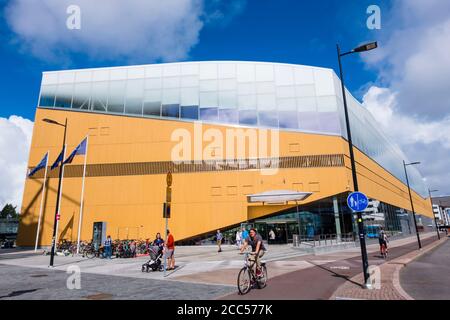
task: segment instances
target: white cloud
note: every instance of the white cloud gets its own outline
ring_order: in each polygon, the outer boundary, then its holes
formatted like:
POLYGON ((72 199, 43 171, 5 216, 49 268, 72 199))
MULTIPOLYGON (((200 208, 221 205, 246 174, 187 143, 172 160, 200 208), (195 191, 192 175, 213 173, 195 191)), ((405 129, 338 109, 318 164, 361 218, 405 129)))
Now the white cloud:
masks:
POLYGON ((201 0, 94 0, 42 0, 38 1, 20 0, 12 0, 6 8, 5 13, 7 22, 24 48, 29 49, 36 55, 47 60, 70 58, 73 53, 81 53, 93 59, 112 60, 118 59, 138 61, 168 61, 186 58, 189 51, 198 41, 199 33, 203 25, 201 18, 203 5, 201 0), (69 30, 66 26, 66 21, 69 16, 66 12, 68 5, 79 5, 81 12, 81 30, 69 30))
POLYGON ((0 209, 7 203, 11 203, 20 209, 22 198, 25 179, 26 175, 29 152, 33 127, 33 122, 18 116, 13 115, 8 118, 0 118, 0 150, 3 150, 0 154, 0 175, 1 179, 0 186, 0 209))
POLYGON ((426 179, 426 183, 431 187, 439 189, 442 194, 450 194, 450 173, 448 169, 450 158, 450 92, 449 88, 450 78, 450 24, 450 2, 445 0, 399 0, 394 2, 390 12, 382 13, 386 18, 382 29, 377 35, 380 47, 369 55, 363 55, 366 64, 380 73, 377 83, 370 87, 364 97, 364 104, 381 124, 386 132, 399 144, 410 160, 423 162, 418 168, 426 179))
POLYGON ((174 61, 188 58, 189 52, 199 41, 200 32, 205 24, 227 24, 244 10, 247 0, 94 0, 42 0, 38 1, 20 0, 11 0, 5 10, 6 21, 15 35, 13 41, 20 44, 24 50, 46 61, 70 64, 76 54, 82 54, 94 60, 115 61, 124 61, 128 63, 148 63, 156 61, 174 61), (70 15, 66 11, 70 5, 79 5, 81 16, 81 29, 69 30, 65 24, 70 15))

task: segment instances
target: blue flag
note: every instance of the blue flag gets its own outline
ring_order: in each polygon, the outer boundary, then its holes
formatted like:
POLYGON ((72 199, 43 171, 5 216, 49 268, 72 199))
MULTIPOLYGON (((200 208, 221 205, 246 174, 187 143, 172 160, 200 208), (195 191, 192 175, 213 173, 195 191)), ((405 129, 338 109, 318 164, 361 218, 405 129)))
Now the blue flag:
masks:
POLYGON ((32 177, 35 173, 43 168, 45 168, 46 164, 47 164, 48 152, 47 152, 44 157, 38 164, 38 165, 29 172, 28 177, 32 177))
POLYGON ((87 142, 87 138, 85 138, 72 152, 64 162, 64 164, 71 163, 76 155, 85 155, 86 153, 87 142))
POLYGON ((53 164, 52 163, 51 170, 52 170, 58 167, 60 162, 64 161, 63 160, 63 149, 61 152, 53 164))

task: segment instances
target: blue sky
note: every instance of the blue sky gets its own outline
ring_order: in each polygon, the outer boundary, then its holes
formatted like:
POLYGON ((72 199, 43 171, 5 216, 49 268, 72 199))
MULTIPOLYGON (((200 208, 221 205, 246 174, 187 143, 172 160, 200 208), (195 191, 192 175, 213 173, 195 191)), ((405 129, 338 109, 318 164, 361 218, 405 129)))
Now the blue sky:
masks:
MULTIPOLYGON (((367 40, 377 39, 378 30, 368 30, 366 26, 366 8, 372 4, 377 4, 384 8, 387 2, 376 3, 372 0, 345 1, 291 1, 287 0, 271 1, 251 0, 243 3, 241 11, 234 12, 224 4, 215 7, 223 10, 225 18, 207 22, 200 32, 198 43, 188 52, 188 56, 178 60, 243 60, 280 62, 337 68, 336 53, 336 43, 340 42, 343 48, 350 49, 356 45, 367 40)), ((156 60, 130 56, 113 60, 88 57, 82 52, 69 53, 71 62, 36 57, 28 48, 24 47, 3 18, 2 18, 0 40, 3 44, 0 49, 0 62, 3 75, 0 88, 3 103, 0 112, 0 117, 7 117, 13 114, 33 120, 38 94, 42 71, 120 65, 126 65, 132 63, 152 63, 156 60)), ((357 97, 361 98, 360 88, 369 83, 377 80, 376 70, 367 68, 358 56, 345 58, 345 68, 347 76, 347 86, 357 97)), ((2 0, 2 14, 7 2, 2 0)))

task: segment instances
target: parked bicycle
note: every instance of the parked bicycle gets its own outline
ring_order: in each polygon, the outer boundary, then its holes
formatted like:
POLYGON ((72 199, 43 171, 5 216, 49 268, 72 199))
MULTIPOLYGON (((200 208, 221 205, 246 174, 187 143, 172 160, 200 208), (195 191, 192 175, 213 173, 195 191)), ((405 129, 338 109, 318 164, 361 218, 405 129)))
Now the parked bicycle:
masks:
POLYGON ((249 259, 251 254, 247 251, 244 255, 245 259, 244 260, 244 266, 239 272, 237 280, 238 289, 240 295, 246 294, 256 285, 260 289, 266 287, 268 278, 267 271, 266 263, 261 261, 260 271, 261 271, 259 276, 256 275, 256 259, 249 259))

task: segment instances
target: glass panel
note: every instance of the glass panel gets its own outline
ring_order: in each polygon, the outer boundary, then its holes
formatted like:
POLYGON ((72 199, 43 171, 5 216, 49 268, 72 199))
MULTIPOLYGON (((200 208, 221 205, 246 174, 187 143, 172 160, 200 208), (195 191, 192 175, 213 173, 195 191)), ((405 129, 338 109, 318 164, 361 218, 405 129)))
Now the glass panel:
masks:
POLYGON ((314 72, 315 83, 316 89, 316 93, 318 96, 325 95, 335 95, 334 81, 331 70, 321 69, 315 69, 314 72))
POLYGON ((164 104, 166 105, 162 105, 162 116, 164 117, 179 118, 179 105, 177 104, 164 104))
POLYGON ((297 111, 297 107, 296 100, 295 98, 278 98, 277 101, 277 106, 278 110, 285 111, 297 111))
POLYGON ((258 95, 257 98, 257 102, 258 110, 276 110, 276 102, 275 95, 271 94, 265 94, 263 95, 258 95))
POLYGON ((294 72, 295 84, 314 84, 313 68, 307 67, 294 67, 294 72))
POLYGON ((242 96, 238 96, 238 105, 240 109, 256 109, 256 104, 257 106, 256 99, 256 95, 240 95, 242 96))
POLYGON ((202 63, 204 64, 200 64, 200 79, 217 79, 217 64, 213 63, 202 63))
POLYGON ((180 102, 180 93, 179 89, 164 89, 163 92, 162 100, 162 104, 177 104, 177 106, 180 102))
POLYGON ((256 65, 256 81, 273 81, 274 79, 274 74, 273 65, 267 64, 263 64, 259 65, 256 65))
POLYGON ((123 80, 127 79, 127 69, 125 68, 114 68, 110 69, 110 76, 109 80, 123 80))
POLYGON ((222 91, 224 92, 219 92, 219 105, 220 107, 231 108, 236 108, 237 106, 237 100, 235 91, 222 91))
POLYGON ((262 82, 256 84, 256 90, 257 94, 271 94, 275 93, 275 86, 273 82, 262 82))
POLYGON ((126 84, 126 81, 111 81, 110 84, 108 103, 108 112, 117 113, 123 113, 124 111, 124 100, 126 84))
POLYGON ((59 72, 59 84, 63 84, 64 83, 68 84, 69 83, 73 83, 75 78, 75 73, 73 72, 59 72))
POLYGON ((218 99, 217 92, 201 92, 200 95, 200 106, 203 107, 209 107, 218 106, 218 99))
POLYGON ((92 72, 90 71, 77 71, 75 75, 75 82, 90 82, 92 79, 92 72))
MULTIPOLYGON (((108 82, 104 81, 106 82, 94 82, 92 86, 92 96, 90 109, 93 110, 103 111, 107 111, 107 107, 108 87, 108 82)), ((75 107, 74 105, 73 108, 75 107)))
POLYGON ((324 96, 322 97, 317 97, 317 101, 318 111, 321 112, 336 112, 337 110, 337 101, 336 96, 324 96))
POLYGON ((237 84, 237 83, 235 79, 222 79, 220 80, 219 81, 219 90, 223 91, 230 90, 236 90, 237 84))
MULTIPOLYGON (((89 109, 90 98, 91 92, 91 83, 76 83, 74 89, 74 95, 72 104, 72 108, 81 109, 89 109)), ((103 93, 105 97, 105 101, 106 103, 108 91, 107 92, 107 87, 103 93)), ((106 83, 106 87, 108 84, 107 82, 99 82, 98 84, 99 84, 106 83)), ((97 84, 97 83, 94 82, 94 84, 97 84)), ((107 109, 103 110, 104 111, 107 109)))
POLYGON ((219 122, 223 123, 232 124, 237 124, 239 121, 239 115, 238 110, 234 109, 219 109, 219 122))
POLYGON ((297 96, 302 97, 312 97, 316 95, 315 88, 315 86, 313 85, 303 85, 299 86, 296 86, 295 88, 297 96))
POLYGON ((318 113, 316 112, 300 112, 299 115, 299 127, 301 130, 317 132, 321 130, 320 129, 318 117, 318 113))
POLYGON ((128 79, 141 79, 145 77, 145 69, 142 67, 130 67, 132 68, 128 68, 128 79))
POLYGON ((181 105, 184 106, 190 106, 194 105, 198 106, 199 104, 199 93, 197 88, 182 88, 181 91, 181 105))
POLYGON ((254 82, 255 80, 255 66, 256 65, 248 63, 250 64, 238 64, 237 67, 237 81, 240 82, 254 82))
POLYGON ((168 64, 163 66, 163 75, 164 77, 179 76, 181 72, 181 69, 179 64, 168 64))
POLYGON ((198 106, 194 105, 196 106, 182 106, 180 107, 181 111, 181 118, 184 119, 189 119, 198 120, 199 116, 199 110, 198 106))
POLYGON ((144 102, 143 107, 143 114, 146 115, 151 116, 155 116, 159 117, 161 114, 161 103, 159 102, 150 102, 146 101, 148 102, 144 102))
POLYGON ((92 81, 108 81, 109 79, 109 69, 97 69, 99 70, 94 70, 92 76, 92 81))
POLYGON ((199 73, 199 65, 196 63, 185 63, 181 65, 181 74, 184 75, 198 75, 199 73))
POLYGON ((145 88, 148 89, 158 89, 162 88, 162 83, 161 78, 149 78, 145 79, 145 88))
POLYGON ((55 99, 56 85, 43 85, 41 88, 41 95, 39 103, 39 106, 46 107, 53 107, 54 105, 55 99))
POLYGON ((214 121, 218 121, 218 108, 216 107, 213 107, 209 108, 200 108, 200 118, 201 120, 214 121))
POLYGON ((200 87, 200 91, 217 91, 218 87, 218 83, 217 80, 201 80, 199 85, 200 87))
POLYGON ((320 131, 330 133, 340 134, 340 125, 339 116, 337 112, 320 112, 318 114, 320 131))
POLYGON ((314 97, 311 97, 307 98, 297 98, 297 102, 298 110, 299 112, 308 111, 317 111, 317 105, 316 98, 314 97))
POLYGON ((128 80, 126 94, 125 113, 129 114, 133 114, 142 115, 142 108, 144 88, 144 79, 136 79, 134 80, 128 80))
POLYGON ((236 76, 236 65, 233 63, 221 63, 219 64, 218 65, 218 77, 221 79, 231 78, 235 78, 236 76))
POLYGON ((56 73, 50 73, 44 72, 42 78, 42 85, 51 85, 55 84, 55 86, 58 82, 58 74, 56 73))
POLYGON ((279 127, 282 128, 297 129, 298 127, 298 123, 297 112, 295 111, 279 111, 278 115, 279 121, 279 127))
POLYGON ((276 84, 281 86, 284 85, 293 85, 294 83, 293 71, 293 67, 289 66, 279 65, 275 65, 275 80, 276 84))
POLYGON ((199 85, 199 83, 198 76, 185 76, 181 78, 181 87, 198 87, 199 85))
POLYGON ((239 123, 243 125, 257 125, 257 112, 254 110, 240 110, 239 113, 239 123))
POLYGON ((155 78, 153 77, 160 78, 162 75, 162 68, 159 66, 149 66, 145 67, 145 77, 150 78, 155 78))
POLYGON ((238 86, 238 94, 240 95, 244 95, 255 94, 256 92, 256 87, 255 83, 239 83, 238 86))
POLYGON ((73 89, 73 85, 71 84, 62 84, 58 85, 55 102, 55 107, 66 108, 71 108, 72 98, 73 89))
POLYGON ((163 80, 163 87, 166 88, 176 88, 180 87, 180 78, 178 77, 164 77, 163 80))
POLYGON ((277 97, 282 98, 292 98, 296 96, 295 87, 293 86, 278 86, 277 89, 277 97))
POLYGON ((262 126, 269 127, 273 127, 277 128, 278 126, 278 121, 277 112, 275 111, 261 111, 258 113, 259 117, 259 125, 262 126))

